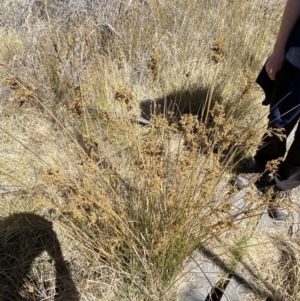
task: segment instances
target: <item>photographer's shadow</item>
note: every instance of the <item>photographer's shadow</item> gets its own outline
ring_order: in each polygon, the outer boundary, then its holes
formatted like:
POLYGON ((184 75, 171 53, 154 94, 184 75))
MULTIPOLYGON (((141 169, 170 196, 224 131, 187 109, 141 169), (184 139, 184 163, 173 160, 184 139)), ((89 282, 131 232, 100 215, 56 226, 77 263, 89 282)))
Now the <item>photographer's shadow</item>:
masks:
POLYGON ((15 301, 34 300, 40 300, 41 297, 32 292, 24 293, 24 287, 29 277, 33 262, 42 252, 46 251, 53 262, 55 273, 55 290, 54 301, 65 300, 75 301, 79 300, 79 295, 70 273, 68 266, 63 257, 60 245, 52 226, 51 222, 38 215, 30 213, 16 213, 0 221, 0 300, 3 301, 17 300, 15 301))

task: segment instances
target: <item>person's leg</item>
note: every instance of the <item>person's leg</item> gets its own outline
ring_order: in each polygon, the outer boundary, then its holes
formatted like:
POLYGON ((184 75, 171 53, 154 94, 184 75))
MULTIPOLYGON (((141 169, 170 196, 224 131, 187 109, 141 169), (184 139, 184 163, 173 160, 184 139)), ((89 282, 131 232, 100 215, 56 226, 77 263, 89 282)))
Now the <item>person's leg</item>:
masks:
MULTIPOLYGON (((265 170, 265 166, 268 161, 284 157, 286 150, 286 139, 281 139, 277 136, 273 134, 272 136, 265 134, 262 139, 254 157, 255 164, 247 170, 245 170, 237 176, 236 181, 238 189, 242 189, 252 183, 257 183, 257 187, 260 189, 265 189, 269 185, 270 177, 269 178, 270 171, 265 170)), ((283 95, 291 81, 299 69, 286 60, 285 60, 281 70, 277 75, 274 90, 271 99, 270 107, 273 107, 285 96, 283 95)), ((297 120, 293 120, 292 122, 286 125, 283 129, 286 136, 288 136, 296 124, 297 120)), ((268 129, 274 128, 271 120, 268 125, 268 129)))
POLYGON ((295 133, 294 139, 290 148, 287 153, 286 157, 282 163, 280 164, 277 172, 274 177, 278 189, 283 191, 290 190, 300 185, 300 127, 299 125, 295 133))
MULTIPOLYGON (((300 185, 300 158, 299 154, 300 148, 300 126, 298 125, 295 133, 293 142, 284 159, 280 164, 277 171, 274 175, 274 191, 269 208, 269 216, 277 220, 287 220, 289 216, 289 213, 284 204, 290 202, 292 197, 291 190, 296 187, 300 185)), ((297 116, 290 125, 292 131, 294 125, 296 124, 299 119, 299 116, 297 116)))
MULTIPOLYGON (((287 220, 289 216, 289 212, 285 207, 284 203, 290 202, 292 197, 291 190, 296 187, 300 185, 300 158, 299 154, 300 146, 300 126, 296 129, 294 140, 287 154, 285 159, 280 163, 278 170, 274 175, 274 192, 269 208, 269 217, 279 220, 287 220)), ((299 116, 295 119, 298 120, 299 116)))
MULTIPOLYGON (((267 161, 277 159, 284 156, 286 151, 286 139, 281 139, 276 135, 271 135, 265 134, 262 139, 259 147, 254 158, 258 165, 262 166, 264 168, 267 161)), ((274 89, 271 99, 270 108, 274 107, 284 96, 284 92, 285 92, 288 86, 295 75, 298 71, 300 70, 289 62, 290 61, 285 60, 281 70, 278 74, 276 79, 276 83, 274 89)), ((287 137, 293 129, 296 123, 297 123, 297 119, 295 119, 287 125, 285 125, 283 129, 286 136, 287 137)), ((268 125, 268 129, 274 128, 271 120, 268 125)))
MULTIPOLYGON (((273 134, 271 136, 267 134, 264 134, 264 135, 254 157, 254 158, 258 165, 260 165, 264 169, 267 162, 267 161, 274 160, 284 156, 286 152, 286 139, 291 132, 295 126, 297 122, 297 119, 294 119, 293 121, 283 127, 283 131, 282 133, 286 136, 279 138, 277 135, 273 134)), ((270 125, 269 123, 267 130, 271 130, 273 128, 271 123, 270 125)))
MULTIPOLYGON (((300 128, 299 126, 296 132, 294 141, 291 146, 284 161, 280 163, 277 173, 275 173, 273 182, 274 190, 269 208, 269 217, 279 220, 286 220, 289 216, 289 211, 284 207, 284 202, 289 201, 291 196, 290 189, 291 189, 299 185, 300 175, 300 158, 299 154, 300 146, 300 128)), ((281 139, 277 136, 273 134, 270 138, 268 135, 264 135, 262 142, 262 146, 258 149, 254 159, 260 164, 265 165, 267 161, 279 158, 284 156, 286 152, 286 139, 281 139)), ((270 108, 273 107, 284 98, 284 93, 295 75, 300 70, 285 59, 284 64, 276 79, 274 91, 272 95, 270 108)), ((283 127, 286 138, 291 132, 297 123, 299 118, 298 117, 283 127)), ((272 128, 272 122, 271 120, 267 128, 272 128)))

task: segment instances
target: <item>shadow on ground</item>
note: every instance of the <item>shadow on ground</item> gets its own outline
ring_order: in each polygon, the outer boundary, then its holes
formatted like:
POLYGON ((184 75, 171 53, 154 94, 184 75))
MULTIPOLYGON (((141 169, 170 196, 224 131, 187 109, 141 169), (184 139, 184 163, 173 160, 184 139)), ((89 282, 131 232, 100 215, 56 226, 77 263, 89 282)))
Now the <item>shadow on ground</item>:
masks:
POLYGON ((30 290, 24 293, 24 287, 28 280, 34 259, 38 257, 42 252, 46 251, 50 257, 54 265, 55 275, 55 293, 54 300, 59 301, 66 300, 75 301, 79 300, 79 295, 71 276, 68 266, 63 257, 60 245, 52 226, 51 222, 38 215, 30 213, 18 213, 10 216, 0 221, 0 300, 5 301, 16 300, 14 301, 35 300, 41 300, 41 296, 37 296, 36 292, 30 290))
POLYGON ((152 115, 163 115, 167 117, 171 121, 175 122, 179 120, 181 115, 186 114, 191 114, 199 116, 199 118, 206 116, 208 106, 211 109, 216 101, 222 101, 221 95, 216 88, 210 98, 210 92, 208 88, 198 87, 195 86, 189 89, 178 90, 171 93, 163 97, 158 98, 154 100, 149 99, 145 100, 140 103, 141 117, 145 118, 146 120, 150 120, 152 115))
POLYGON ((222 283, 221 287, 214 287, 211 292, 211 294, 207 296, 206 301, 212 301, 221 300, 224 291, 229 283, 230 279, 234 279, 238 285, 251 292, 259 298, 265 298, 266 301, 280 301, 285 299, 282 293, 282 289, 266 281, 262 278, 257 275, 253 270, 253 268, 246 263, 242 261, 239 264, 247 271, 249 276, 247 278, 240 274, 235 271, 232 272, 232 269, 217 255, 212 251, 204 247, 202 250, 204 256, 208 259, 213 262, 228 274, 228 279, 222 283), (257 284, 260 283, 260 285, 257 284))
MULTIPOLYGON (((152 116, 161 115, 165 117, 171 125, 172 123, 180 125, 181 115, 190 114, 197 116, 198 120, 204 124, 208 129, 214 127, 214 122, 210 112, 217 103, 224 105, 225 116, 230 113, 230 105, 225 103, 220 92, 216 87, 211 96, 209 88, 195 87, 188 89, 177 90, 163 97, 152 100, 153 99, 148 99, 141 101, 140 105, 141 117, 141 124, 147 125, 152 116)), ((229 146, 222 153, 222 158, 219 163, 225 162, 228 163, 228 159, 233 165, 241 160, 247 150, 245 149, 244 145, 235 145, 235 140, 232 140, 229 146)), ((214 152, 218 152, 219 147, 216 143, 214 150, 214 152)), ((209 141, 212 138, 208 137, 209 141)))

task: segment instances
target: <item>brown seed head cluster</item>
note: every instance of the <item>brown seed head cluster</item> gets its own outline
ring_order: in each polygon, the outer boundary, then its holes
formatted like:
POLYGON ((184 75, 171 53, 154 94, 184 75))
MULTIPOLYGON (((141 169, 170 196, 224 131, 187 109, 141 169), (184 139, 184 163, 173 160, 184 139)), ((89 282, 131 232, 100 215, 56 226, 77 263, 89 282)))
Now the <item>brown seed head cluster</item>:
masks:
POLYGON ((84 112, 84 106, 82 102, 78 99, 74 99, 70 104, 70 106, 69 106, 71 111, 75 114, 79 116, 82 116, 84 112))
POLYGON ((4 80, 4 84, 10 86, 11 86, 12 89, 14 89, 18 87, 19 85, 16 79, 12 77, 13 78, 7 78, 4 80))
POLYGON ((123 54, 121 54, 118 58, 118 70, 120 70, 124 67, 126 59, 126 56, 123 54))
POLYGON ((285 130, 281 128, 269 128, 266 132, 266 134, 270 137, 274 135, 278 137, 281 141, 286 138, 285 130))
POLYGON ((69 107, 72 112, 73 113, 81 117, 82 116, 83 116, 85 108, 85 103, 83 100, 84 95, 83 94, 80 85, 76 85, 73 90, 73 96, 70 102, 69 107))
POLYGON ((271 160, 267 162, 266 166, 266 170, 268 170, 273 173, 275 173, 278 169, 279 164, 280 164, 283 159, 281 156, 280 158, 279 158, 275 160, 271 160))
POLYGON ((161 60, 161 55, 158 51, 157 49, 153 49, 150 56, 150 60, 147 65, 148 69, 150 69, 152 74, 152 77, 153 81, 156 81, 158 77, 159 64, 161 60))
POLYGON ((10 86, 11 88, 14 92, 15 99, 17 102, 19 107, 20 107, 27 101, 31 99, 34 95, 34 94, 31 90, 24 88, 26 87, 21 86, 17 79, 12 77, 13 78, 8 78, 4 80, 4 84, 10 86))
POLYGON ((225 45, 223 40, 221 39, 217 39, 219 40, 216 40, 212 48, 212 51, 211 58, 215 63, 219 63, 223 58, 225 53, 225 45))
POLYGON ((247 77, 247 82, 245 87, 242 93, 242 96, 249 96, 252 90, 255 85, 255 78, 252 74, 248 74, 247 77))
POLYGON ((65 181, 66 179, 66 177, 62 170, 59 166, 53 166, 49 168, 48 167, 46 174, 42 177, 42 181, 47 185, 57 184, 65 181))
POLYGON ((125 88, 119 88, 115 93, 115 99, 121 102, 125 103, 126 107, 127 112, 128 111, 132 110, 133 106, 132 102, 133 100, 133 95, 131 91, 125 88))

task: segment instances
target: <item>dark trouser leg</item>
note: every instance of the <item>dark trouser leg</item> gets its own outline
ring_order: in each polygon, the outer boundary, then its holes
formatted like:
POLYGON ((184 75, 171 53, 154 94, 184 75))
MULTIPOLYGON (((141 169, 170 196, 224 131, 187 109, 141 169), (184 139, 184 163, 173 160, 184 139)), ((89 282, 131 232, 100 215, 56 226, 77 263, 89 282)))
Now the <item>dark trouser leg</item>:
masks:
MULTIPOLYGON (((286 151, 286 138, 280 138, 274 134, 271 135, 273 136, 267 136, 269 135, 265 134, 262 139, 262 141, 258 149, 254 158, 257 163, 265 168, 265 164, 270 160, 274 160, 284 156, 286 151)), ((293 129, 297 122, 297 118, 290 123, 283 127, 284 131, 283 133, 287 137, 293 129)), ((272 124, 268 124, 268 129, 272 129, 272 124)))
POLYGON ((275 175, 274 179, 279 190, 288 190, 292 189, 296 187, 300 184, 300 127, 299 124, 295 134, 294 140, 288 152, 286 157, 279 167, 278 171, 275 175))
MULTIPOLYGON (((282 139, 282 141, 275 135, 269 136, 265 134, 259 147, 254 158, 259 165, 264 167, 267 161, 277 159, 284 156, 286 151, 286 139, 282 139)), ((285 60, 281 70, 277 75, 273 94, 272 94, 270 107, 275 106, 281 99, 284 95, 283 94, 286 89, 295 75, 299 70, 299 69, 290 63, 286 60, 285 60)), ((284 133, 287 137, 294 127, 297 122, 298 117, 288 124, 284 126, 284 133)), ((268 129, 273 128, 271 120, 268 125, 268 129)))

